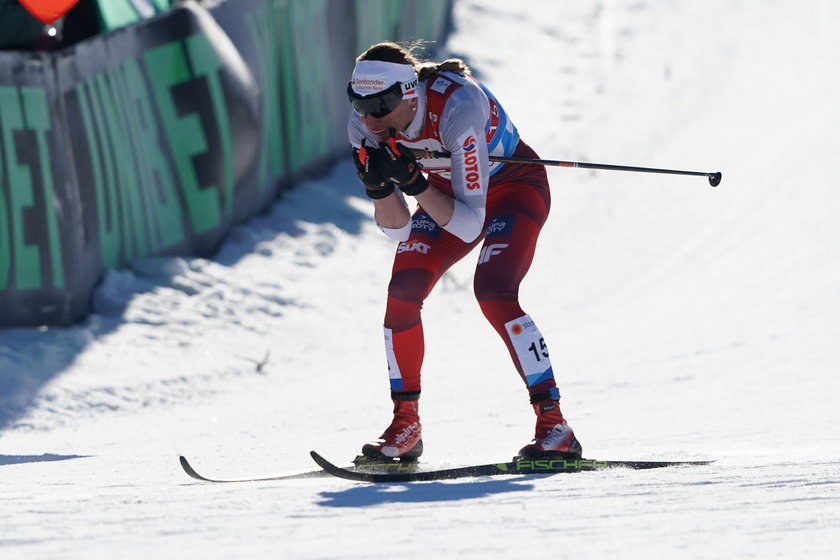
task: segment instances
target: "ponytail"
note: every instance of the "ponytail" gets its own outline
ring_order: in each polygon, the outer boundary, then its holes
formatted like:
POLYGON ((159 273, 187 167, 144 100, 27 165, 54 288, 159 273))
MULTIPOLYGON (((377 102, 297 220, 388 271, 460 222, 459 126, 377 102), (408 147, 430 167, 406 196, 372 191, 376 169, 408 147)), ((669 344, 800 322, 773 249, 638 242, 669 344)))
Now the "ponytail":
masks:
POLYGON ((451 58, 439 63, 429 62, 424 62, 414 66, 417 73, 419 81, 424 81, 430 76, 439 72, 451 72, 469 74, 470 70, 463 60, 456 58, 451 58))

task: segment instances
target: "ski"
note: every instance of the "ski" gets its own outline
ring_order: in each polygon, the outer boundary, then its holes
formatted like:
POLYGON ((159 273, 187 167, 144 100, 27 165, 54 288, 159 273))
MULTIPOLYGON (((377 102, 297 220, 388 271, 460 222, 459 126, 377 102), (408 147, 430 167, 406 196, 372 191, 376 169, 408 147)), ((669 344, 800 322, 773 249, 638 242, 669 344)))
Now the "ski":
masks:
POLYGON ((416 463, 403 463, 395 462, 361 470, 342 468, 325 459, 315 451, 310 451, 312 458, 325 472, 337 477, 355 481, 376 483, 399 482, 430 481, 483 476, 552 474, 602 470, 614 468, 645 469, 692 465, 707 465, 714 461, 639 461, 576 459, 546 459, 524 460, 431 470, 424 470, 416 463))
MULTIPOLYGON (((293 473, 259 475, 225 478, 211 477, 200 474, 196 470, 184 456, 179 456, 181 466, 187 475, 199 481, 215 483, 254 482, 277 481, 314 478, 324 478, 332 476, 327 472, 320 468, 316 470, 293 473)), ((351 465, 343 468, 348 472, 359 471, 364 471, 381 472, 393 466, 391 462, 386 463, 375 462, 370 463, 351 465)), ((418 463, 403 463, 401 468, 408 469, 416 467, 418 463)))
POLYGON ((212 478, 199 474, 192 466, 184 456, 180 456, 180 463, 186 474, 195 479, 206 482, 217 483, 254 482, 274 481, 313 478, 320 478, 330 476, 323 470, 318 470, 287 474, 275 474, 255 476, 250 476, 230 478, 212 478))

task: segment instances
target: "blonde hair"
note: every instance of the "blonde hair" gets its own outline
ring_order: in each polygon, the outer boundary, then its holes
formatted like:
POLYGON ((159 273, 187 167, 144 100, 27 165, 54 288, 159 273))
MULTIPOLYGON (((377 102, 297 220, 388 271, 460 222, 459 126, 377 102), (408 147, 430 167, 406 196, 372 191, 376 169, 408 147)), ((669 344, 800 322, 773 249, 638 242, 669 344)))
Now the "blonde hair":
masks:
POLYGON ((422 47, 422 43, 418 42, 405 46, 392 42, 382 42, 371 46, 356 58, 357 61, 368 60, 376 60, 401 64, 412 65, 418 76, 419 81, 425 81, 429 76, 442 71, 470 74, 470 70, 463 60, 456 58, 450 58, 438 63, 419 59, 413 53, 422 47))

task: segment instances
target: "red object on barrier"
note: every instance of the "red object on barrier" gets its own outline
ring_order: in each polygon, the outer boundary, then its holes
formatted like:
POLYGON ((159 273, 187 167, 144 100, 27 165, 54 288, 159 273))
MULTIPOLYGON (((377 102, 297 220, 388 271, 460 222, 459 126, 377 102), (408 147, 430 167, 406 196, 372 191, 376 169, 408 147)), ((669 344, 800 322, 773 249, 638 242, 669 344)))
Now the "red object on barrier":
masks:
POLYGON ((47 25, 51 24, 62 16, 79 1, 77 0, 19 0, 22 5, 36 18, 47 25))

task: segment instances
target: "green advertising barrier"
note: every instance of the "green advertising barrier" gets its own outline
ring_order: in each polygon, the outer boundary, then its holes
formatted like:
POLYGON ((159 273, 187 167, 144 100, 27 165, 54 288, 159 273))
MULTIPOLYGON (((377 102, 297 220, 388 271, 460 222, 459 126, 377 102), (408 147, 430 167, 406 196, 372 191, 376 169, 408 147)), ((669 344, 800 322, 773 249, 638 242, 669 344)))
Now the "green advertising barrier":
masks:
POLYGON ((211 255, 231 225, 264 206, 271 196, 255 194, 253 175, 260 131, 257 83, 230 39, 206 11, 182 7, 163 17, 80 44, 72 56, 57 61, 57 68, 86 229, 94 243, 100 268, 107 269, 123 266, 140 257, 170 254, 211 255))
POLYGON ((324 170, 338 158, 347 156, 346 119, 349 111, 344 93, 356 54, 380 40, 442 39, 448 23, 450 0, 405 1, 377 0, 225 0, 201 3, 183 2, 167 13, 85 41, 57 53, 0 52, 0 327, 71 324, 89 314, 93 289, 105 270, 125 266, 140 257, 175 255, 212 256, 232 226, 265 209, 284 188, 324 170))
POLYGON ((96 0, 102 29, 109 31, 139 22, 143 19, 165 12, 173 5, 176 0, 96 0))
POLYGON ((78 204, 78 192, 66 159, 67 143, 59 110, 59 95, 48 55, 34 54, 20 55, 0 52, 0 317, 0 326, 38 323, 40 317, 49 322, 63 322, 88 310, 86 298, 76 296, 89 292, 97 276, 76 265, 81 258, 80 249, 83 244, 82 220, 78 204))

